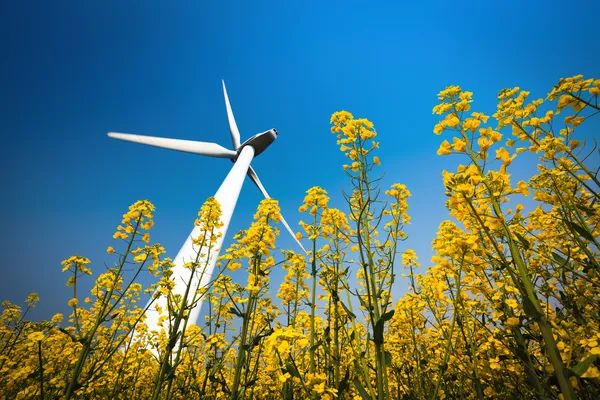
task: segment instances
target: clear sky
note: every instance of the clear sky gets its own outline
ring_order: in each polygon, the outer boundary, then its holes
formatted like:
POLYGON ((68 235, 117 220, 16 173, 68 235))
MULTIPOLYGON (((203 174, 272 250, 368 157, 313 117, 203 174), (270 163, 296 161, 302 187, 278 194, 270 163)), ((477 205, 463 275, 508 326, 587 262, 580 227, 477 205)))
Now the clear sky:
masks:
MULTIPOLYGON (((341 166, 345 162, 328 127, 331 113, 344 109, 374 122, 381 143, 380 156, 386 174, 383 183, 404 182, 413 194, 409 202, 412 221, 401 249, 414 248, 425 266, 429 263, 431 242, 439 224, 447 216, 441 170, 454 169, 459 159, 435 156, 441 139, 431 132, 438 117, 431 114, 438 91, 454 83, 474 92, 473 110, 494 113, 498 90, 518 85, 542 98, 559 78, 579 74, 600 78, 600 52, 597 29, 600 2, 498 1, 452 2, 401 2, 305 1, 301 2, 193 1, 170 2, 144 1, 5 1, 0 12, 2 145, 0 149, 0 204, 1 298, 20 303, 34 290, 42 300, 33 318, 49 318, 54 312, 66 312, 71 289, 64 287, 67 276, 61 273, 60 261, 76 253, 91 258, 95 277, 113 259, 104 252, 123 214, 136 199, 150 199, 157 207, 153 236, 173 258, 190 230, 200 204, 215 192, 231 166, 229 161, 186 154, 108 139, 106 132, 115 131, 215 142, 231 147, 220 81, 224 78, 243 140, 275 126, 280 138, 252 163, 269 193, 279 200, 285 217, 296 230, 301 214, 297 211, 308 188, 319 184, 332 195, 331 206, 345 208, 340 189, 349 187, 341 166)), ((261 195, 249 181, 245 182, 226 242, 239 230, 249 225, 261 195)), ((278 243, 283 247, 295 246, 285 234, 278 243)))

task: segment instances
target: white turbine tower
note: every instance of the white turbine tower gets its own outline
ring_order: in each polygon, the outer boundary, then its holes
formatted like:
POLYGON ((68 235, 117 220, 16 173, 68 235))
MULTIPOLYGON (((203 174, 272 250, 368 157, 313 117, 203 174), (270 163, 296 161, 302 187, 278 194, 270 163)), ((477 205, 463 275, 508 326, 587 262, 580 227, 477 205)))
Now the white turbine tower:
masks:
MULTIPOLYGON (((215 245, 216 251, 211 253, 210 259, 200 259, 200 265, 207 265, 203 275, 193 277, 192 283, 193 287, 203 288, 210 282, 217 258, 225 236, 245 178, 246 173, 266 198, 270 197, 260 181, 257 174, 250 165, 252 159, 260 154, 276 139, 278 134, 275 129, 257 134, 240 144, 240 134, 235 121, 224 82, 223 89, 233 150, 227 149, 215 143, 202 142, 156 137, 142 136, 134 134, 108 133, 108 137, 174 150, 218 158, 227 158, 234 161, 234 165, 214 196, 221 206, 222 212, 221 221, 223 225, 221 229, 222 234, 215 245)), ((186 284, 190 279, 191 270, 184 268, 185 263, 196 260, 198 249, 194 248, 193 239, 199 236, 201 228, 196 226, 188 237, 173 261, 175 265, 173 271, 176 284, 173 293, 184 295, 186 284)), ((146 321, 149 331, 155 330, 160 331, 158 324, 159 314, 152 306, 146 314, 146 321)), ((196 323, 201 309, 202 302, 200 301, 190 310, 189 323, 196 323)), ((160 296, 156 302, 165 313, 167 309, 167 300, 165 296, 160 296)), ((292 230, 282 216, 283 224, 305 253, 307 252, 296 238, 292 230)))

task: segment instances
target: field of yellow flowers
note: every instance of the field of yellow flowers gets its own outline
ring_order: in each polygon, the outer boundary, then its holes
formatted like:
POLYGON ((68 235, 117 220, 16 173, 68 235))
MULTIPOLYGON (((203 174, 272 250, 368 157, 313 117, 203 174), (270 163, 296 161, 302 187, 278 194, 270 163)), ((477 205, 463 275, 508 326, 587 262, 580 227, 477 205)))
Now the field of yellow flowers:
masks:
MULTIPOLYGON (((450 219, 442 223, 433 244, 434 255, 430 267, 423 271, 413 250, 399 252, 408 216, 409 189, 399 183, 383 189, 374 124, 344 111, 333 113, 331 130, 349 163, 343 166, 350 183, 344 210, 330 207, 328 193, 320 187, 310 188, 299 210, 307 215, 300 234, 311 247, 307 255, 274 249, 280 217, 277 201, 268 198, 260 204, 250 227, 235 236, 233 245, 221 255, 214 278, 208 288, 189 287, 185 295, 173 295, 172 263, 160 245, 150 243, 154 207, 148 200, 131 204, 107 251, 116 259, 113 267, 100 272, 90 293, 78 293, 78 284, 92 274, 87 257, 75 256, 63 261, 63 272, 68 273, 67 290, 73 291, 70 316, 56 314, 50 321, 28 322, 26 313, 40 299, 32 293, 25 308, 4 301, 0 318, 0 399, 400 399, 600 399, 600 183, 596 143, 578 132, 589 118, 599 113, 600 81, 576 76, 559 81, 545 99, 530 100, 529 93, 517 87, 499 92, 497 110, 491 117, 471 110, 472 93, 453 85, 440 92, 433 113, 442 116, 433 133, 444 136, 437 154, 454 155, 461 161, 454 172, 442 173, 450 219), (162 332, 147 331, 142 298, 147 292, 170 299, 162 332), (511 161, 526 151, 539 157, 536 174, 527 181, 511 182, 511 161), (188 324, 189 308, 202 299, 207 316, 200 325, 188 324), (269 297, 271 271, 282 268, 287 273, 274 298, 269 297), (392 299, 392 287, 399 273, 408 277, 409 286, 402 298, 392 299), (245 285, 233 282, 228 272, 241 268, 248 270, 245 285), (155 276, 156 284, 144 289, 136 279, 147 272, 155 276)), ((212 197, 202 206, 196 222, 203 230, 196 242, 199 252, 214 251, 220 223, 220 206, 212 197)), ((185 266, 200 275, 205 267, 198 261, 185 266)))

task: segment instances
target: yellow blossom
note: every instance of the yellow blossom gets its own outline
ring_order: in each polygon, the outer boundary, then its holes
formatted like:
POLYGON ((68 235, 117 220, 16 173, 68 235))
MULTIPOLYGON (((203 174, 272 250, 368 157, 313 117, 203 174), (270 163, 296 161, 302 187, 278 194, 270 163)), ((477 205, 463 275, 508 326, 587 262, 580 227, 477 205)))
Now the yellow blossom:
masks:
POLYGON ((45 336, 43 332, 34 332, 30 334, 29 333, 28 338, 29 340, 34 342, 41 341, 45 339, 45 336))
POLYGON ((448 141, 446 140, 444 140, 440 146, 440 147, 437 152, 438 155, 448 155, 452 153, 452 147, 448 141))

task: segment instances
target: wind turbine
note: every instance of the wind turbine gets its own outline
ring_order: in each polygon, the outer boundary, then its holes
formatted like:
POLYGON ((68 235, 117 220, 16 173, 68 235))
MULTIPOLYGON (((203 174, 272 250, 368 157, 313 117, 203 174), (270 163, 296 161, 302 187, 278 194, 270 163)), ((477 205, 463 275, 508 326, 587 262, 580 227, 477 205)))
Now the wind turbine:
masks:
MULTIPOLYGON (((246 175, 251 179, 266 198, 271 198, 259 180, 257 174, 250 164, 253 158, 261 154, 278 136, 277 130, 273 129, 255 135, 240 144, 240 134, 231 108, 224 81, 222 81, 225 102, 233 150, 227 149, 215 143, 204 142, 110 132, 107 136, 117 139, 184 152, 218 158, 227 158, 233 161, 234 165, 214 196, 221 206, 222 213, 221 218, 222 225, 221 230, 222 234, 213 247, 218 251, 211 251, 210 260, 205 256, 200 258, 200 265, 207 265, 201 277, 196 274, 192 281, 192 287, 203 288, 210 282, 214 268, 246 175)), ((200 235, 201 227, 196 226, 186 240, 174 260, 173 276, 175 280, 175 287, 172 293, 183 295, 192 271, 183 267, 185 263, 195 260, 199 249, 194 248, 193 239, 200 235)), ((154 308, 150 308, 146 314, 146 322, 149 331, 155 330, 160 333, 158 322, 160 315, 154 308)), ((190 311, 189 318, 189 323, 196 323, 203 303, 199 301, 190 311)), ((168 310, 166 296, 160 296, 156 301, 164 313, 168 310)), ((282 218, 282 222, 302 250, 306 253, 305 249, 296 237, 287 222, 282 218)))

